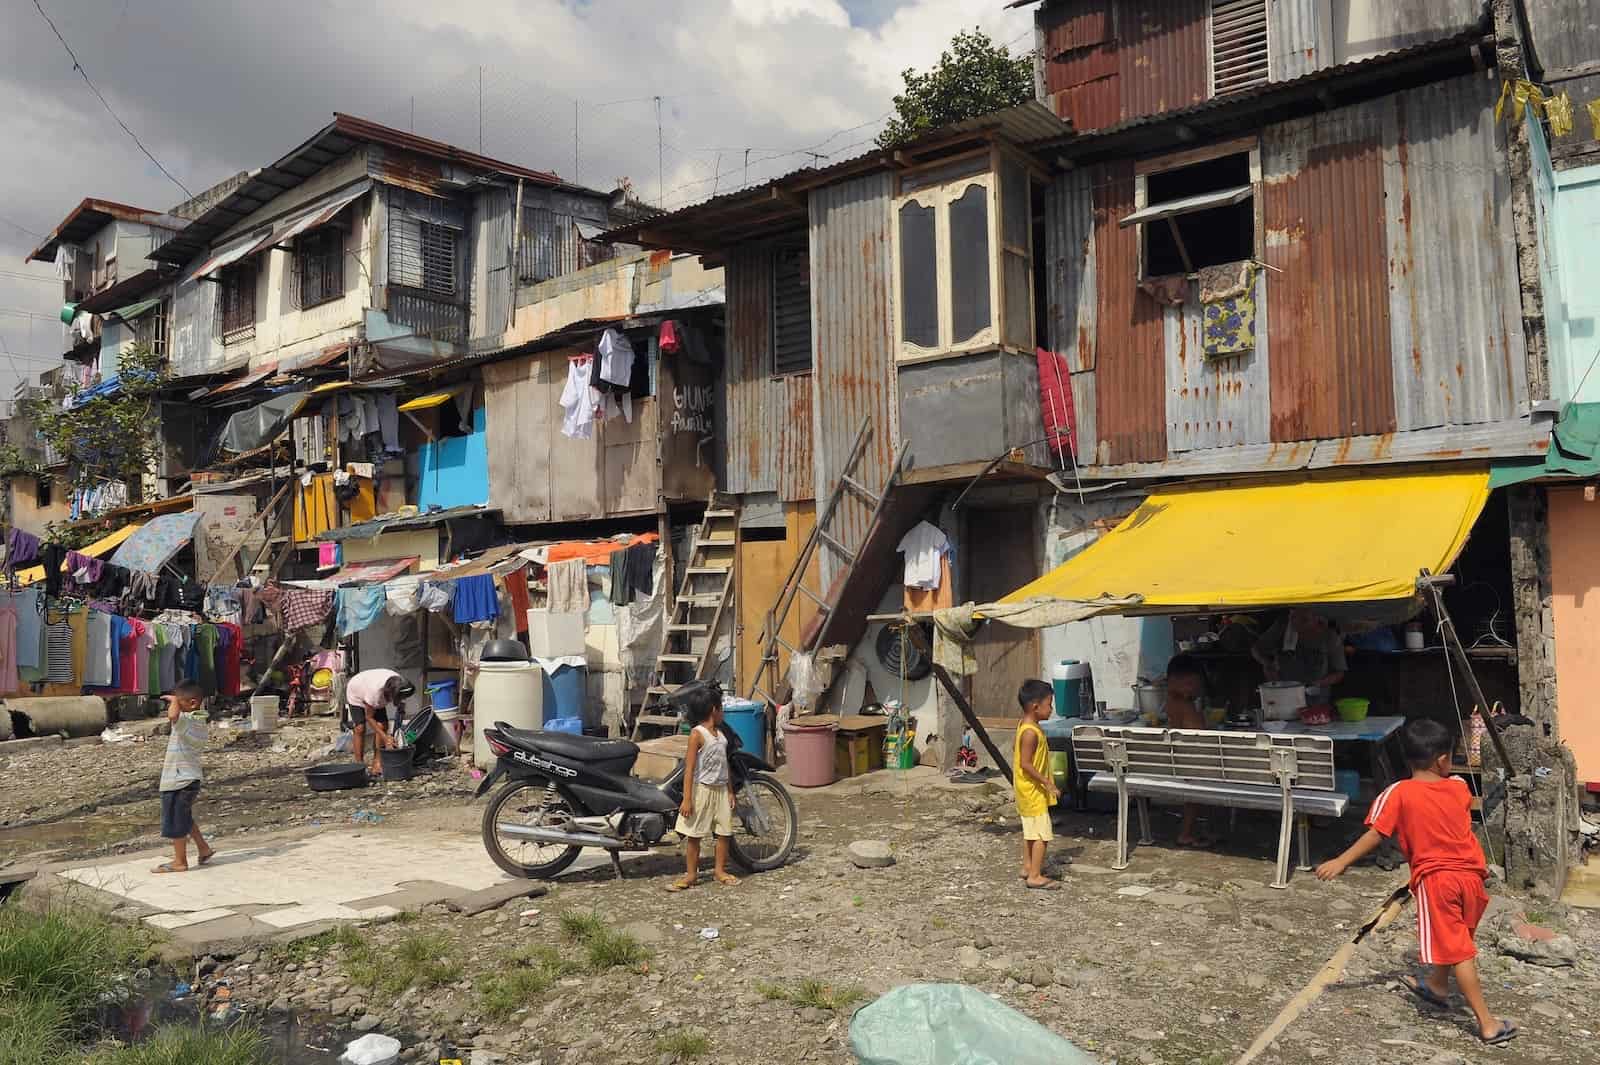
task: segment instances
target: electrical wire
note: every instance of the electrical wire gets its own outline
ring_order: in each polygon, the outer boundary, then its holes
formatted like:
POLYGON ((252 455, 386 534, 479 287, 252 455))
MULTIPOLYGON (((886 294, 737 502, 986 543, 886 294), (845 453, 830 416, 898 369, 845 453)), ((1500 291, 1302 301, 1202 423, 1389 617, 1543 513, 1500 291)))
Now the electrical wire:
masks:
POLYGON ((107 112, 133 141, 139 149, 163 174, 183 191, 186 197, 192 198, 193 194, 144 144, 137 135, 116 112, 93 82, 64 37, 42 5, 41 0, 32 0, 35 6, 73 62, 73 68, 80 75, 107 112))

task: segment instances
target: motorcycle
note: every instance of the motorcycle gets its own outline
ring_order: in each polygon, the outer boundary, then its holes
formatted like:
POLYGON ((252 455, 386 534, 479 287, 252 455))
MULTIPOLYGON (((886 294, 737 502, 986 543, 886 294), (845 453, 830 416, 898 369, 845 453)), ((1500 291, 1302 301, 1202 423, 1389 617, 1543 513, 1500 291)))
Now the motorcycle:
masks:
MULTIPOLYGON (((631 741, 515 728, 498 721, 484 735, 497 763, 475 792, 479 798, 506 780, 487 808, 482 822, 482 841, 494 862, 513 877, 551 879, 573 864, 584 847, 604 848, 617 861, 618 852, 645 851, 657 846, 673 824, 683 797, 684 765, 680 762, 668 779, 656 785, 630 775, 640 749, 631 741)), ((791 855, 798 835, 798 814, 792 798, 765 761, 741 748, 737 734, 724 723, 722 731, 729 741, 729 765, 736 833, 730 840, 730 857, 747 872, 765 872, 782 866, 791 855)))

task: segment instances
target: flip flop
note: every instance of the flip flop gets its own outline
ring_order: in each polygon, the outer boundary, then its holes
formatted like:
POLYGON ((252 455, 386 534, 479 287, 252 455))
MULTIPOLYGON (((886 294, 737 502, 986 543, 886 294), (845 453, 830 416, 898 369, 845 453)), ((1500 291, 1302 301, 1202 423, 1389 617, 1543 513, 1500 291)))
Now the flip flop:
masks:
POLYGON ((216 854, 215 850, 213 850, 198 858, 198 864, 202 866, 206 865, 216 854))
POLYGON ((1496 1046, 1508 1043, 1520 1034, 1520 1028, 1513 1022, 1502 1019, 1500 1032, 1492 1036, 1484 1036, 1480 1035, 1480 1039, 1485 1045, 1496 1046))
POLYGON ((1062 883, 1058 880, 1047 880, 1038 884, 1031 884, 1031 883, 1024 885, 1031 890, 1056 891, 1062 890, 1062 883))
POLYGON ((696 882, 687 882, 680 880, 668 885, 665 889, 668 893, 677 893, 688 890, 696 886, 696 882))
POLYGON ((1436 1008, 1447 1010, 1451 1008, 1449 1001, 1433 992, 1425 983, 1421 975, 1408 975, 1400 976, 1399 981, 1410 993, 1421 1001, 1436 1008))
POLYGON ((188 871, 188 867, 177 867, 171 862, 166 862, 151 871, 154 873, 161 874, 180 873, 188 871))
POLYGON ((739 879, 731 875, 726 874, 714 878, 716 883, 722 886, 729 887, 738 885, 740 883, 739 879))

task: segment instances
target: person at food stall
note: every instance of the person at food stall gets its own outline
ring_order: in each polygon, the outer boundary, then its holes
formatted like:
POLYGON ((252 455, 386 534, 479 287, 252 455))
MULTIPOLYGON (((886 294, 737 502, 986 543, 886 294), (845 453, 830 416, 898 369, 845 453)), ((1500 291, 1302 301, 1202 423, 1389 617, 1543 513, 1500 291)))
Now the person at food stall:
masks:
MULTIPOLYGON (((1166 696, 1164 708, 1167 727, 1183 729, 1207 729, 1202 702, 1204 683, 1203 669, 1199 661, 1189 654, 1178 654, 1169 661, 1166 672, 1166 696)), ((1197 831, 1196 822, 1202 808, 1197 804, 1185 803, 1182 807, 1182 824, 1176 842, 1179 847, 1203 849, 1215 843, 1214 839, 1197 831)))
POLYGON ((1294 608, 1286 617, 1267 629, 1252 647, 1252 655, 1262 666, 1268 681, 1291 681, 1319 688, 1326 692, 1343 680, 1347 667, 1342 638, 1333 628, 1326 618, 1308 609, 1294 608))

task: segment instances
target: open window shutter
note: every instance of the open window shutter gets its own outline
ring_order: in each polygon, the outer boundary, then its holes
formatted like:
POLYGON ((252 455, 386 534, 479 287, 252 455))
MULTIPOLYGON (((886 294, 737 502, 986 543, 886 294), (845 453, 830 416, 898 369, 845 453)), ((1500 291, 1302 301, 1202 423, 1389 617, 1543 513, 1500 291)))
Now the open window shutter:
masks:
POLYGON ((812 364, 810 306, 809 256, 805 249, 779 249, 773 253, 773 344, 775 373, 791 373, 810 369, 812 364))
POLYGON ((1225 95, 1266 83, 1269 79, 1269 57, 1267 0, 1211 0, 1212 91, 1214 96, 1225 95))

